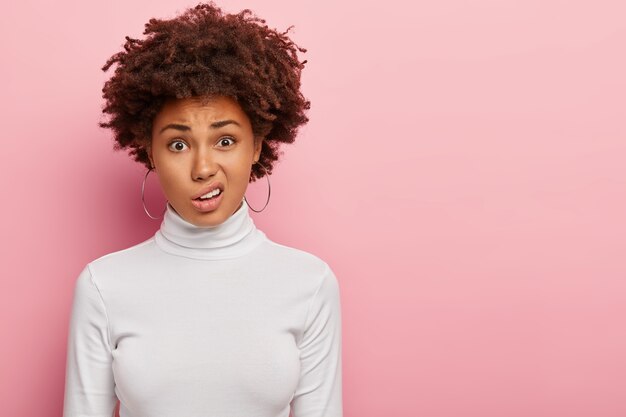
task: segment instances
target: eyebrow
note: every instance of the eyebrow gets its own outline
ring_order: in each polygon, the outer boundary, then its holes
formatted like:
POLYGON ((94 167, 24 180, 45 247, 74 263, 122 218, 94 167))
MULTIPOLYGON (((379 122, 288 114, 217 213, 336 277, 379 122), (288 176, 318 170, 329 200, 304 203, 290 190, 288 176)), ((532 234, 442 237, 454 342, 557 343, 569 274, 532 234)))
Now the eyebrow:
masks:
MULTIPOLYGON (((241 127, 240 123, 234 120, 229 119, 227 120, 223 120, 214 122, 210 126, 211 128, 216 129, 221 128, 230 124, 233 124, 237 126, 241 127)), ((175 129, 181 131, 189 131, 192 129, 188 126, 183 124, 172 123, 174 124, 169 124, 162 128, 159 133, 163 133, 166 129, 175 129)))

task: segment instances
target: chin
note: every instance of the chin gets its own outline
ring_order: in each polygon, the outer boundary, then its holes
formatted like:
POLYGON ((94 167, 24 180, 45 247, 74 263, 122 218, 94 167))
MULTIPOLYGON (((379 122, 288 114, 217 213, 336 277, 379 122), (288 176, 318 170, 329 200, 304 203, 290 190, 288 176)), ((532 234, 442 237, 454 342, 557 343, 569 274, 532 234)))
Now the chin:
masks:
POLYGON ((227 218, 222 215, 219 209, 211 212, 202 213, 196 212, 192 212, 192 217, 186 221, 200 227, 212 227, 217 226, 225 221, 227 218))
POLYGON ((219 205, 214 210, 203 212, 197 209, 193 204, 186 202, 184 211, 177 211, 183 219, 192 224, 199 227, 214 227, 223 223, 240 208, 243 203, 243 198, 232 205, 230 201, 221 201, 219 205))

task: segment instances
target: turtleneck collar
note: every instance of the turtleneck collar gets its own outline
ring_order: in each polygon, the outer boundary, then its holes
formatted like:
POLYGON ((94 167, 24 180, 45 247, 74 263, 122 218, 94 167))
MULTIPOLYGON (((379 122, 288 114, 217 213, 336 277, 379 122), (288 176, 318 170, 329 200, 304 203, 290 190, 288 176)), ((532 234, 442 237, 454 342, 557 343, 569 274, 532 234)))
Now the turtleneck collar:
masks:
POLYGON ((217 226, 201 227, 188 222, 179 215, 167 201, 166 210, 160 228, 155 234, 155 241, 160 248, 169 253, 196 259, 222 259, 238 257, 247 253, 253 249, 264 240, 265 234, 256 227, 249 213, 249 207, 244 199, 242 206, 226 220, 217 226))

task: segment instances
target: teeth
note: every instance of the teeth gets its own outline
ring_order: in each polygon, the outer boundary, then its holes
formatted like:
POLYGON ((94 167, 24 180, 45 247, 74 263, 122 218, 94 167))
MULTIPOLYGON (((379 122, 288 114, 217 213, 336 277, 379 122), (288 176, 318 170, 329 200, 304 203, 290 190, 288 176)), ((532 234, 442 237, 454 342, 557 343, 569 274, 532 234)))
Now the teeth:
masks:
POLYGON ((217 195, 222 191, 218 188, 200 197, 200 199, 207 199, 213 197, 217 195))

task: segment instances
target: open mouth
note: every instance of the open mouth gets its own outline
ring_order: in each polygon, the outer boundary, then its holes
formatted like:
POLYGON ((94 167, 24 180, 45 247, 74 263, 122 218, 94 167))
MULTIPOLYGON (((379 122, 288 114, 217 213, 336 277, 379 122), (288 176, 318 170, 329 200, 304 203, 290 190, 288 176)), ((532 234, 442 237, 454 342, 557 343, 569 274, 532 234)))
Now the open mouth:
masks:
POLYGON ((209 212, 215 210, 220 204, 223 195, 223 191, 219 188, 215 188, 215 189, 197 198, 191 200, 192 203, 197 210, 201 212, 209 212))
POLYGON ((212 191, 207 193, 204 195, 200 197, 195 199, 197 201, 204 201, 214 199, 216 198, 222 194, 222 190, 218 188, 217 188, 212 191))

